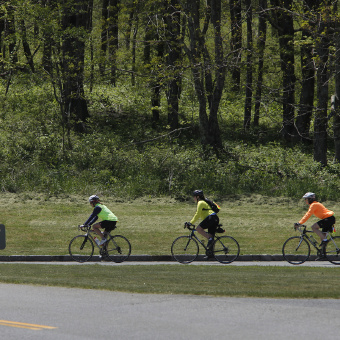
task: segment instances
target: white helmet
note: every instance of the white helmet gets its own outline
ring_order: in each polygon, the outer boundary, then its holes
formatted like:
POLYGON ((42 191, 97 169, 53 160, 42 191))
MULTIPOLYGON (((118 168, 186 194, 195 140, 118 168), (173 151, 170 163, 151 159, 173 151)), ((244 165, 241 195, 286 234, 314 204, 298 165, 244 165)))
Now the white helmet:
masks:
POLYGON ((309 192, 308 192, 302 197, 305 198, 315 198, 315 193, 309 192))
POLYGON ((96 195, 91 195, 88 200, 89 200, 90 203, 95 201, 99 201, 100 200, 98 196, 96 195))

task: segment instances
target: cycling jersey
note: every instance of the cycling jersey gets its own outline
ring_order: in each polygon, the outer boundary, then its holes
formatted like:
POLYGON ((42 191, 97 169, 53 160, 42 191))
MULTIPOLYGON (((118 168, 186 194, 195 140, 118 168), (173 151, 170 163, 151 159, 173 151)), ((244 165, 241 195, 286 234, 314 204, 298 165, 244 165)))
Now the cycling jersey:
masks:
POLYGON ((118 219, 105 205, 98 203, 97 203, 91 215, 85 223, 85 225, 91 225, 99 218, 103 220, 114 221, 118 221, 118 219))
POLYGON ((325 219, 334 215, 334 212, 330 210, 329 210, 322 204, 318 202, 315 202, 311 203, 308 211, 307 212, 299 222, 301 224, 305 223, 313 214, 320 219, 325 219))
POLYGON ((197 205, 197 210, 194 216, 190 222, 191 224, 195 224, 195 222, 199 219, 203 220, 209 216, 210 215, 215 214, 213 210, 211 208, 209 204, 202 200, 200 200, 197 205))

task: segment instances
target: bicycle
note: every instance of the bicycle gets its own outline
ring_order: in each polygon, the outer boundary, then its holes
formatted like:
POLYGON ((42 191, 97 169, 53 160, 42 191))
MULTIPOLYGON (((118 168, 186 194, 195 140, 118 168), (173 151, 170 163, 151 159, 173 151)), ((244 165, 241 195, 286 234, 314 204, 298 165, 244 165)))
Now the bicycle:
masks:
MULTIPOLYGON (((191 263, 198 257, 199 251, 199 243, 205 250, 208 258, 213 257, 221 263, 226 264, 230 263, 234 261, 238 258, 240 250, 239 244, 233 237, 229 236, 217 236, 215 233, 213 244, 211 250, 196 236, 195 231, 196 231, 195 226, 185 222, 184 227, 185 228, 189 229, 190 233, 188 236, 181 236, 175 239, 172 244, 171 248, 171 252, 174 259, 179 262, 185 264, 191 263)), ((216 232, 220 233, 224 231, 221 224, 219 224, 216 232)))
POLYGON ((117 263, 120 263, 128 259, 131 253, 131 245, 128 239, 120 235, 116 235, 112 236, 109 232, 104 231, 104 237, 108 240, 101 246, 99 246, 92 235, 94 232, 89 224, 89 226, 78 226, 78 229, 86 233, 85 234, 77 235, 70 241, 69 246, 69 253, 72 259, 78 262, 82 263, 88 261, 92 258, 94 251, 95 245, 99 250, 100 255, 102 259, 108 259, 117 263))
POLYGON ((339 266, 340 262, 340 236, 332 236, 330 232, 325 233, 328 240, 324 248, 317 247, 317 242, 312 236, 308 236, 308 233, 313 233, 313 231, 306 230, 307 226, 306 225, 302 225, 296 228, 300 232, 300 236, 294 236, 289 238, 284 242, 282 250, 283 256, 286 261, 292 264, 296 265, 301 264, 305 262, 309 259, 311 250, 311 245, 316 249, 318 257, 321 259, 326 259, 330 262, 339 266))

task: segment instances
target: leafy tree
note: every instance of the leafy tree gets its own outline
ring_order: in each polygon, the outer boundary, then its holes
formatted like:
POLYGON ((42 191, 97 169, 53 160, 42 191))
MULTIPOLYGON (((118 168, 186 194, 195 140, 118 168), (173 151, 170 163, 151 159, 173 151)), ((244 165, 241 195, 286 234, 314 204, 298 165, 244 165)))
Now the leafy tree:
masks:
POLYGON ((211 0, 208 5, 204 7, 204 20, 202 29, 201 24, 200 8, 201 2, 198 0, 194 0, 189 2, 184 6, 188 22, 189 46, 184 46, 187 55, 189 59, 197 98, 199 103, 199 121, 201 141, 203 145, 209 145, 215 148, 220 148, 222 144, 217 116, 217 114, 223 91, 226 73, 226 61, 224 55, 224 50, 221 29, 222 22, 221 11, 221 0, 211 0), (207 33, 210 21, 213 27, 214 47, 215 56, 213 61, 207 45, 207 33), (209 110, 209 117, 207 113, 207 105, 209 110))

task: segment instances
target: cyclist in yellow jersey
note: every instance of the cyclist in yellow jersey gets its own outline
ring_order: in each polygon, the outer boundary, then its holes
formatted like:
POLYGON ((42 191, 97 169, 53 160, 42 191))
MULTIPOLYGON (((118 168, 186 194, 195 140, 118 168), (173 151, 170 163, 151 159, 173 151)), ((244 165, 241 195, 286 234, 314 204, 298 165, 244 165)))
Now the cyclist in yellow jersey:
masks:
POLYGON ((213 242, 213 238, 219 223, 219 218, 215 212, 211 208, 208 203, 206 203, 204 195, 202 190, 195 190, 193 193, 193 199, 197 204, 197 208, 196 212, 194 216, 190 222, 191 224, 195 224, 197 220, 201 219, 202 221, 196 228, 197 232, 201 235, 208 239, 207 247, 210 248, 213 242), (208 232, 205 231, 207 228, 208 232))
POLYGON ((309 208, 306 214, 302 218, 299 222, 294 224, 295 228, 304 223, 313 215, 320 219, 320 220, 312 225, 312 230, 320 237, 321 241, 320 246, 324 247, 327 243, 326 232, 331 232, 336 220, 333 211, 329 210, 321 203, 317 202, 315 194, 316 193, 308 192, 302 197, 305 199, 306 204, 309 204, 309 208), (322 230, 319 229, 322 228, 322 230))
POLYGON ((92 225, 92 228, 101 239, 99 245, 103 245, 107 241, 100 229, 103 228, 106 232, 110 232, 111 230, 115 229, 118 219, 105 205, 101 204, 99 197, 96 195, 91 195, 89 198, 89 203, 94 209, 91 215, 83 225, 92 225), (103 221, 93 224, 99 217, 103 221))

